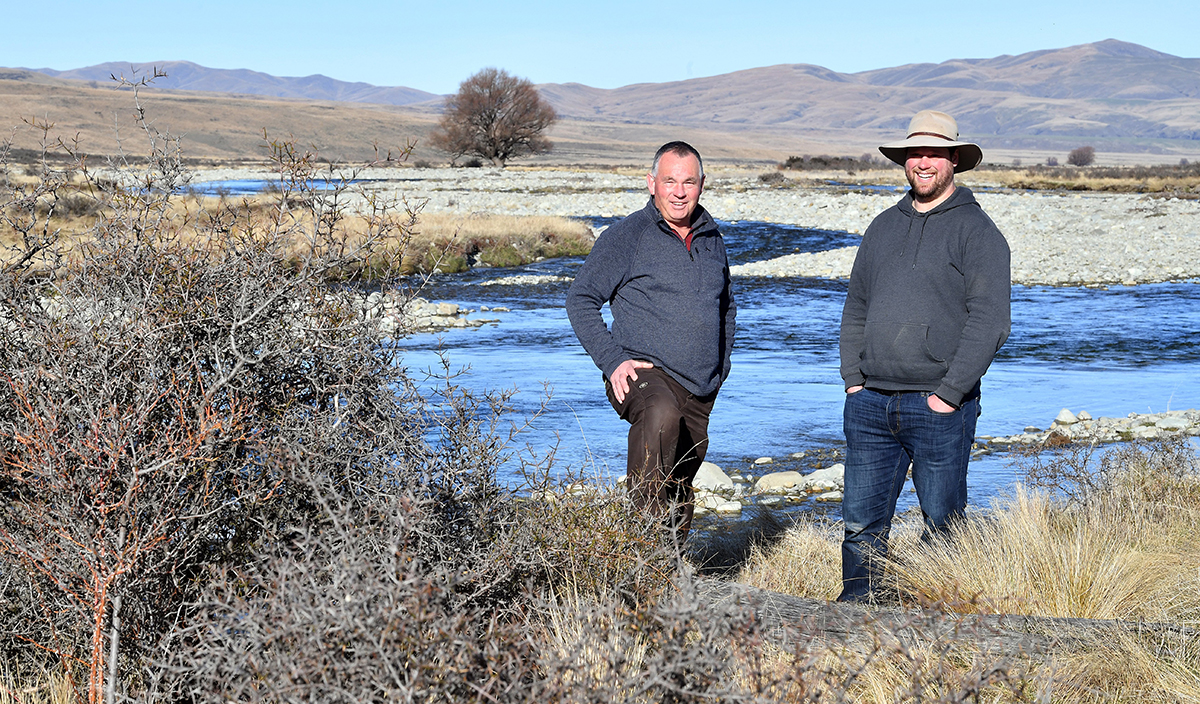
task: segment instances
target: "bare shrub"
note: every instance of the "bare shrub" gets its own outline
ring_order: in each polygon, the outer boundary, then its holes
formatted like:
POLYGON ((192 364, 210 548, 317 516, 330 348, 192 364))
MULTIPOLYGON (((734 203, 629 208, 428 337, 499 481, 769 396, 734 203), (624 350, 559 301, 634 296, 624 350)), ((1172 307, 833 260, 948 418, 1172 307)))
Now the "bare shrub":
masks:
POLYGON ((1067 158, 1067 163, 1073 166, 1083 167, 1091 165, 1095 160, 1095 151, 1094 147, 1088 146, 1081 146, 1070 151, 1067 158))
MULTIPOLYGON (((534 650, 515 614, 501 607, 512 598, 478 579, 490 570, 476 560, 486 552, 471 541, 488 537, 486 527, 493 519, 470 509, 471 493, 452 490, 451 474, 436 481, 459 501, 440 501, 416 486, 400 487, 388 480, 360 484, 352 495, 338 489, 326 476, 310 475, 309 482, 320 509, 317 520, 270 534, 253 559, 235 567, 223 567, 213 576, 193 622, 176 634, 171 658, 158 669, 148 694, 155 700, 186 696, 197 702, 247 701, 294 702, 456 701, 501 698, 531 674, 534 650)), ((504 508, 476 495, 480 508, 504 508)))
POLYGON ((414 391, 354 299, 329 290, 327 275, 341 267, 375 254, 403 236, 408 214, 373 199, 365 208, 370 231, 351 244, 339 224, 348 211, 340 191, 308 193, 316 160, 287 143, 273 143, 273 158, 285 184, 279 205, 265 222, 246 218, 234 206, 198 216, 172 208, 178 188, 186 182, 178 141, 141 121, 151 154, 141 167, 119 159, 108 166, 117 177, 102 179, 80 162, 76 168, 101 204, 90 240, 67 257, 46 257, 59 243, 31 201, 60 191, 67 178, 53 170, 30 188, 8 187, 2 207, 22 237, 0 274, 0 481, 6 500, 0 510, 0 555, 8 581, 8 605, 0 615, 0 642, 10 666, 31 673, 53 665, 77 680, 91 703, 142 679, 141 668, 186 617, 208 567, 242 560, 273 525, 301 523, 316 510, 307 486, 295 480, 290 470, 299 463, 330 476, 343 491, 354 491, 361 478, 394 471, 394 458, 422 454, 421 426, 404 400, 414 391), (289 206, 287 196, 302 192, 304 207, 289 206), (284 249, 303 241, 303 251, 284 249))
POLYGON ((1057 157, 1051 156, 1046 159, 1046 166, 1051 167, 1057 167, 1059 164, 1057 157))
POLYGON ((558 119, 554 109, 542 99, 530 81, 511 75, 502 69, 485 68, 461 83, 457 93, 447 98, 442 117, 431 138, 433 146, 451 154, 453 160, 465 155, 474 155, 502 168, 509 159, 549 151, 553 144, 541 134, 558 119))

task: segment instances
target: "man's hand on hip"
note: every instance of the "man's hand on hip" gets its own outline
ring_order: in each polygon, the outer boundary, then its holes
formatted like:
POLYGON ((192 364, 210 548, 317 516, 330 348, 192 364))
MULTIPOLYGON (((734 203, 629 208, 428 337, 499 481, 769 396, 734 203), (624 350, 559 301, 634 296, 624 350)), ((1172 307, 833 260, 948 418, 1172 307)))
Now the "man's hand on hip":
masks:
POLYGON ((616 368, 609 378, 617 403, 623 403, 630 388, 629 380, 638 380, 637 369, 653 368, 653 363, 637 360, 627 360, 616 368))
POLYGON ((857 385, 846 388, 847 395, 856 393, 865 387, 862 385, 857 385))

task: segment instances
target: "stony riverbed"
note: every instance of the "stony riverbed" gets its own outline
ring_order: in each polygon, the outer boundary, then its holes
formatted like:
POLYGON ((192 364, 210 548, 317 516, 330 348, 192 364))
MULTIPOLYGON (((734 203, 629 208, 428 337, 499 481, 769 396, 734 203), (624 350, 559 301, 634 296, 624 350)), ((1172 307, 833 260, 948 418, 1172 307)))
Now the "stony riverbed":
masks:
MULTIPOLYGON (((1013 281, 1025 285, 1126 285, 1200 278, 1200 201, 1127 194, 1019 192, 977 189, 977 198, 1008 239, 1013 255, 1013 281)), ((494 169, 369 169, 355 175, 362 185, 425 204, 425 211, 590 217, 618 217, 642 207, 647 199, 644 177, 606 172, 556 171, 518 171, 494 169)), ((796 225, 807 228, 862 233, 873 218, 896 201, 900 193, 855 187, 800 188, 765 185, 756 176, 712 177, 701 202, 719 219, 729 221, 751 220, 796 225)), ((857 248, 851 247, 813 254, 797 254, 735 267, 734 275, 847 277, 857 248)), ((225 169, 202 173, 202 180, 270 179, 268 172, 225 169)))

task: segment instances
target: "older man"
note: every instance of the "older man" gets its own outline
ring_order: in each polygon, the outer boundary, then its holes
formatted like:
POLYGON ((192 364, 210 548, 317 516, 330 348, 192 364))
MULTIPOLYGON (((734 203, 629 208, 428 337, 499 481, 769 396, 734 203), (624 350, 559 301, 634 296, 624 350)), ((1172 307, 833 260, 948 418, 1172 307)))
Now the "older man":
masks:
POLYGON ((621 418, 629 422, 627 485, 637 506, 673 526, 685 538, 693 515, 692 481, 707 451, 707 424, 719 388, 729 373, 736 315, 724 242, 715 222, 699 202, 705 180, 700 154, 685 142, 671 142, 659 148, 646 181, 651 198, 645 207, 609 227, 598 239, 569 290, 565 306, 577 337, 603 374, 608 399, 621 418), (601 306, 609 302, 613 321, 610 331, 601 317, 601 306))
POLYGON ((1003 236, 966 187, 956 186, 954 175, 979 165, 983 153, 977 145, 959 141, 956 121, 944 112, 921 111, 911 121, 906 140, 879 147, 884 156, 903 166, 911 188, 899 202, 878 216, 867 229, 854 264, 842 317, 840 340, 841 374, 847 391, 843 421, 847 447, 844 503, 843 588, 839 601, 866 601, 874 596, 881 577, 876 558, 886 555, 888 535, 898 497, 910 468, 924 520, 923 539, 942 531, 964 511, 967 500, 967 467, 980 407, 980 380, 1010 332, 1010 252, 1003 236))

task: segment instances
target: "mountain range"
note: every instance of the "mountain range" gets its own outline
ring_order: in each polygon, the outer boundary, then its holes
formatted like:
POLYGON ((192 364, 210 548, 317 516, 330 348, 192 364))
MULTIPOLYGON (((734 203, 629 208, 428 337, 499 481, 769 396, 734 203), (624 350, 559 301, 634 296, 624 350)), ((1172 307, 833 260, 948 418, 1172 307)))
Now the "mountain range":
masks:
POLYGON ((150 63, 109 62, 81 68, 62 71, 44 68, 29 69, 52 77, 93 82, 109 82, 115 77, 128 79, 150 75, 155 69, 166 75, 154 80, 155 88, 207 92, 230 93, 307 100, 403 105, 441 99, 437 94, 406 87, 381 87, 359 82, 344 82, 319 74, 302 77, 280 77, 245 69, 212 69, 187 61, 165 61, 150 63))
MULTIPOLYGON (((1145 159, 1163 161, 1200 154, 1200 59, 1179 57, 1111 39, 1090 44, 986 59, 958 59, 935 64, 914 64, 849 74, 807 64, 785 64, 681 81, 603 89, 572 83, 537 86, 562 117, 550 135, 561 147, 543 160, 600 161, 635 154, 664 136, 697 139, 720 157, 774 160, 802 152, 860 154, 902 132, 914 111, 934 106, 956 116, 963 136, 1002 156, 1061 152, 1087 142, 1100 153, 1141 155, 1145 159)), ((152 66, 167 74, 144 91, 181 101, 189 94, 214 102, 207 125, 188 122, 188 134, 215 148, 214 131, 246 131, 245 120, 236 110, 257 101, 286 100, 296 105, 290 112, 317 113, 333 104, 350 121, 394 121, 420 140, 436 120, 444 97, 407 87, 383 87, 338 81, 324 76, 283 78, 248 70, 209 69, 187 61, 137 65, 115 62, 67 71, 18 69, 0 70, 0 92, 9 81, 40 85, 66 108, 71 85, 99 90, 114 75, 144 75, 152 66)), ((331 138, 340 128, 317 115, 312 132, 331 138)), ((274 124, 257 124, 252 134, 283 125, 287 118, 276 114, 274 124)), ((305 132, 307 122, 294 115, 291 126, 305 132)), ((239 140, 228 141, 223 151, 242 149, 239 140)), ((331 140, 341 146, 351 136, 348 132, 331 140)))

